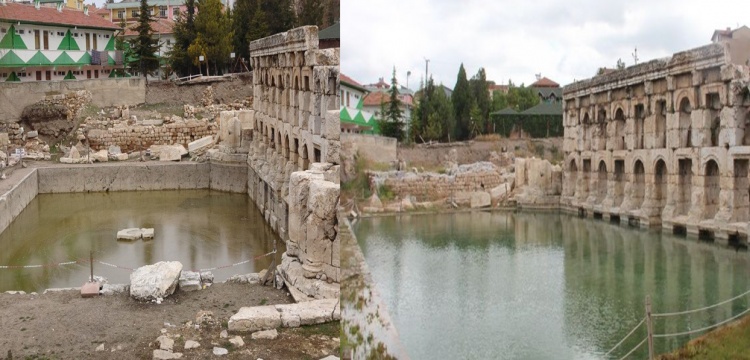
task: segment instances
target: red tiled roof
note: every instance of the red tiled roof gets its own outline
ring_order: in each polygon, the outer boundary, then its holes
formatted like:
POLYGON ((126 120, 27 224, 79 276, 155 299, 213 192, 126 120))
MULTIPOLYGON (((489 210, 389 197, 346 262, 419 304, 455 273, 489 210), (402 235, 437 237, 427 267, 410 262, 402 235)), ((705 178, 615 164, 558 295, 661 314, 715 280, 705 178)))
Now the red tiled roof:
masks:
POLYGON ((529 85, 532 87, 559 87, 560 85, 546 77, 544 77, 529 85))
POLYGON ((115 30, 119 28, 111 22, 97 15, 92 14, 87 16, 83 11, 79 10, 65 8, 58 12, 56 8, 46 7, 41 7, 37 9, 32 5, 21 4, 17 3, 7 3, 4 6, 0 5, 0 20, 6 20, 16 22, 23 22, 50 25, 60 25, 75 26, 85 28, 108 29, 115 30))
POLYGON ((339 73, 339 80, 347 83, 353 85, 364 88, 364 86, 351 78, 342 73, 339 73))
MULTIPOLYGON (((369 94, 364 98, 363 103, 364 106, 380 106, 381 102, 388 104, 390 101, 390 94, 387 92, 374 92, 369 94)), ((413 105, 413 100, 411 95, 405 94, 400 94, 399 98, 403 104, 408 105, 413 105)))
POLYGON ((380 89, 385 88, 390 88, 390 84, 389 84, 384 81, 384 78, 380 77, 378 83, 372 84, 367 85, 367 87, 372 87, 380 89))
MULTIPOLYGON (((159 19, 151 23, 151 26, 155 34, 172 34, 173 30, 174 22, 168 19, 159 19)), ((127 25, 126 28, 125 36, 134 36, 138 34, 137 32, 132 29, 138 24, 134 22, 127 25)))

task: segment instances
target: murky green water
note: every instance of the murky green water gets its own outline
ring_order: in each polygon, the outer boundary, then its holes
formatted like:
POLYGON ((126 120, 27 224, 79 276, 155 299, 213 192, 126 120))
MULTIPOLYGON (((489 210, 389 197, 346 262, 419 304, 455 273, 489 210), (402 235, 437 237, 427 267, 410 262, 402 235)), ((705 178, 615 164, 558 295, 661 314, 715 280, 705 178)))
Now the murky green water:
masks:
MULTIPOLYGON (((386 303, 404 345, 413 359, 588 359, 619 358, 647 336, 643 326, 611 356, 603 356, 645 317, 645 296, 651 295, 654 313, 671 312, 703 307, 745 292, 750 288, 750 257, 748 253, 652 231, 633 229, 596 220, 587 220, 561 214, 493 213, 478 212, 467 214, 409 216, 365 219, 355 225, 355 231, 374 279, 386 303)), ((655 334, 676 333, 716 323, 743 311, 749 305, 745 297, 728 304, 696 315, 654 319, 655 334)), ((655 339, 656 352, 661 353, 683 345, 690 336, 655 339)), ((646 358, 645 344, 632 358, 646 358)))
MULTIPOLYGON (((184 269, 201 269, 237 263, 272 251, 275 234, 266 226, 260 213, 245 194, 235 194, 206 190, 165 191, 62 194, 46 194, 37 196, 6 230, 0 236, 0 265, 30 265, 56 263, 89 258, 89 251, 93 250, 95 259, 124 267, 134 268, 164 260, 176 260, 182 262, 184 269), (116 231, 131 227, 149 227, 155 229, 155 240, 126 242, 116 240, 116 231)), ((56 267, 17 269, 0 269, 0 291, 11 290, 38 291, 48 288, 81 286, 88 278, 90 270, 87 263, 56 267)), ((234 274, 256 272, 269 266, 272 257, 264 257, 245 264, 212 271, 219 282, 234 274)), ((130 271, 94 263, 94 273, 108 278, 110 283, 129 283, 130 271)), ((285 249, 283 243, 277 240, 277 259, 285 249)))

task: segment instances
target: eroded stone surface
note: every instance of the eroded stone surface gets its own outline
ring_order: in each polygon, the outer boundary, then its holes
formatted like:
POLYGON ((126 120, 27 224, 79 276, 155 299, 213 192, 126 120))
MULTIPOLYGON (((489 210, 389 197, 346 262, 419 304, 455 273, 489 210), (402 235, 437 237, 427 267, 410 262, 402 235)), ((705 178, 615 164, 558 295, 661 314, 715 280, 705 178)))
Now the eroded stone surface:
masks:
POLYGON ((177 286, 182 268, 182 264, 176 261, 164 262, 163 261, 152 265, 147 265, 136 269, 130 276, 130 294, 133 298, 144 301, 157 300, 173 294, 177 286))

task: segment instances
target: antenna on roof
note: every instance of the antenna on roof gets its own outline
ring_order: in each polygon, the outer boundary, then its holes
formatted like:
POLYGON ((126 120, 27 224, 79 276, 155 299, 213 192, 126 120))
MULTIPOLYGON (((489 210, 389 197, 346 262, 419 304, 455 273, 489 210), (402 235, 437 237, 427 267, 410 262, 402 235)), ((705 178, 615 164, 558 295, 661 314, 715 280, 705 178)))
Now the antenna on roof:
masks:
POLYGON ((638 62, 637 47, 635 47, 634 52, 633 51, 632 56, 634 60, 634 64, 638 65, 638 62))

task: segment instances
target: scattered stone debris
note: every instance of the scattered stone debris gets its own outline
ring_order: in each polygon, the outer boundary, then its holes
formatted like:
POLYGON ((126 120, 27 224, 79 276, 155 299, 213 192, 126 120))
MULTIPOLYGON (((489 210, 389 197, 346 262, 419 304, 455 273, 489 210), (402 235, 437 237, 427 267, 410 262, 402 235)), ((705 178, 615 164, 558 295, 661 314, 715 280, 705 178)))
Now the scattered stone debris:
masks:
POLYGON ((213 354, 217 356, 227 355, 229 353, 227 349, 225 348, 218 347, 214 347, 213 350, 213 354))
POLYGON ((181 359, 183 355, 182 353, 172 353, 174 352, 158 349, 157 349, 153 351, 153 359, 156 360, 164 360, 177 359, 181 359))
POLYGON ((178 283, 179 277, 183 267, 181 263, 176 261, 165 262, 163 261, 152 265, 147 265, 136 269, 130 276, 130 296, 138 300, 147 301, 156 300, 159 304, 162 299, 174 293, 178 283))
POLYGON ((245 344, 241 336, 236 336, 228 340, 234 346, 238 348, 241 347, 243 347, 245 344))
POLYGON ((251 334, 251 338, 254 340, 275 340, 278 336, 278 332, 275 328, 270 330, 258 331, 251 334))
POLYGON ((185 343, 184 348, 186 350, 197 348, 201 347, 200 346, 200 343, 196 341, 191 340, 187 340, 185 343))
POLYGON ((182 291, 194 291, 202 289, 200 273, 196 272, 188 271, 182 271, 179 280, 179 289, 182 291))
POLYGON ((275 329, 281 327, 298 327, 302 325, 307 325, 320 324, 331 321, 340 320, 340 314, 339 299, 321 299, 300 303, 281 305, 275 305, 248 307, 243 307, 234 315, 230 319, 228 323, 229 331, 235 333, 244 333, 275 329))
POLYGON ((104 351, 105 349, 105 344, 103 343, 101 344, 100 345, 96 347, 95 351, 99 352, 100 351, 104 351))

